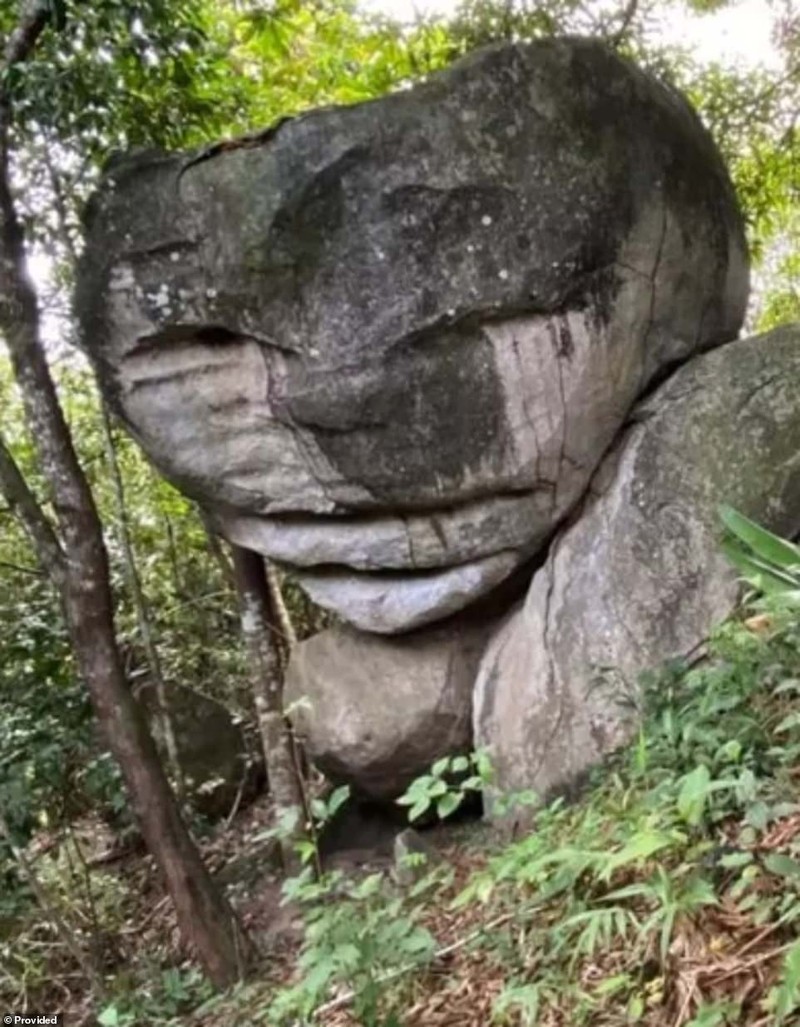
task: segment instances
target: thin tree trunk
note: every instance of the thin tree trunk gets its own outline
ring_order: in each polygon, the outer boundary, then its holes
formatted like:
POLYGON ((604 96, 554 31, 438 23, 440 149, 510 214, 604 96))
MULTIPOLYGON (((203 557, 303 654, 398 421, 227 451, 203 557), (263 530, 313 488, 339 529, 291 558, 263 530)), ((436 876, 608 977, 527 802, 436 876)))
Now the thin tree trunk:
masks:
POLYGON ((170 560, 176 597, 181 598, 185 598, 186 593, 181 574, 180 563, 175 538, 175 533, 172 521, 168 513, 164 512, 163 516, 170 554, 170 560))
MULTIPOLYGON (((111 474, 126 573, 139 631, 155 694, 156 716, 166 752, 168 765, 176 793, 181 801, 185 797, 185 791, 179 751, 172 717, 170 700, 154 635, 148 602, 144 594, 138 569, 130 529, 124 486, 114 438, 112 417, 97 381, 101 420, 101 430, 107 462, 111 474)), ((69 223, 67 201, 62 176, 52 159, 53 140, 47 139, 40 152, 50 179, 62 242, 73 265, 77 265, 79 254, 69 223)), ((174 554, 174 541, 171 525, 167 517, 169 543, 174 554)))
POLYGON ((197 511, 204 528, 209 552, 217 564, 223 579, 233 592, 237 591, 236 577, 230 561, 225 553, 218 534, 215 530, 211 519, 207 513, 202 507, 198 506, 197 511))
POLYGON ((184 939, 196 952, 213 982, 223 987, 239 977, 249 952, 246 938, 224 894, 214 884, 182 820, 143 715, 128 686, 115 637, 108 560, 97 510, 87 481, 79 465, 45 357, 41 337, 37 295, 27 275, 23 233, 10 187, 9 133, 12 113, 8 87, 10 67, 27 59, 50 18, 50 0, 31 0, 23 5, 19 24, 8 39, 0 74, 0 247, 0 324, 24 404, 27 422, 52 496, 60 541, 6 449, 0 460, 0 483, 9 503, 17 509, 36 544, 40 561, 59 585, 67 625, 78 668, 87 685, 105 737, 120 766, 146 842, 164 876, 184 939))
MULTIPOLYGON (((280 654, 280 628, 267 579, 265 563, 261 555, 240 546, 231 545, 240 606, 242 631, 247 652, 255 705, 269 783, 278 822, 293 812, 299 820, 304 808, 302 787, 298 777, 291 733, 283 712, 283 671, 280 654)), ((287 837, 282 844, 285 869, 294 862, 292 839, 287 837)))
POLYGON ((44 360, 39 348, 29 352, 21 317, 12 331, 1 316, 5 310, 3 280, 0 284, 0 314, 13 355, 28 352, 33 363, 24 380, 40 382, 40 391, 26 396, 38 423, 61 433, 58 437, 36 432, 44 465, 53 470, 50 479, 64 539, 63 547, 21 476, 8 450, 0 442, 0 486, 11 506, 18 512, 35 544, 40 561, 59 587, 73 650, 108 743, 122 771, 146 844, 158 863, 175 906, 181 932, 188 945, 194 949, 212 980, 221 987, 239 978, 250 949, 229 904, 210 877, 180 815, 140 707, 132 695, 125 677, 115 637, 107 558, 94 502, 78 466, 44 360))
POLYGON ((283 597, 279 575, 275 566, 269 561, 265 560, 267 581, 270 592, 271 600, 275 610, 287 652, 287 661, 292 649, 297 645, 297 635, 290 614, 283 597))
POLYGON ((104 399, 100 393, 101 424, 107 461, 111 475, 120 531, 126 573, 137 620, 137 624, 155 693, 157 718, 167 756, 167 761, 178 799, 184 798, 184 785, 180 757, 171 710, 170 700, 154 635, 148 603, 142 587, 132 542, 124 487, 114 440, 111 418, 104 399))

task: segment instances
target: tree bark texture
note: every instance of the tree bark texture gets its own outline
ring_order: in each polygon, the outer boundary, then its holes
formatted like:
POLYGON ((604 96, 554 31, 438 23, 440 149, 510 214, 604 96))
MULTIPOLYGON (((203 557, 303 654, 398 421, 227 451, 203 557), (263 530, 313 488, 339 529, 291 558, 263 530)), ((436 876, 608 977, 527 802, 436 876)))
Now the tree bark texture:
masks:
POLYGON ((101 395, 101 424, 108 466, 111 473, 127 579, 134 608, 139 632, 156 698, 155 707, 159 727, 167 757, 167 762, 178 797, 183 798, 184 787, 180 756, 170 705, 170 699, 154 635, 148 602, 143 590, 136 560, 130 529, 124 486, 115 444, 110 413, 101 395))
MULTIPOLYGON (((246 649, 258 722, 269 783, 278 820, 293 811, 300 817, 303 807, 302 788, 298 776, 291 732, 283 712, 283 670, 280 652, 281 633, 278 613, 274 607, 264 559, 252 550, 233 545, 232 554, 241 614, 242 631, 246 649)), ((283 845, 284 864, 294 862, 290 838, 283 845)))
POLYGON ((7 345, 25 409, 26 418, 51 495, 58 531, 42 527, 49 523, 6 450, 0 451, 0 477, 9 502, 17 508, 39 551, 39 558, 59 586, 67 626, 79 670, 87 685, 106 740, 121 769, 146 842, 161 871, 173 901, 182 934, 216 984, 224 987, 239 977, 249 954, 247 940, 224 894, 215 886, 183 821, 140 708, 129 689, 116 641, 108 561, 96 504, 80 466, 47 363, 41 337, 37 294, 26 272, 24 239, 10 184, 10 151, 11 101, 7 84, 9 67, 28 58, 50 16, 49 3, 39 0, 23 4, 19 25, 7 40, 0 96, 0 329, 7 345))

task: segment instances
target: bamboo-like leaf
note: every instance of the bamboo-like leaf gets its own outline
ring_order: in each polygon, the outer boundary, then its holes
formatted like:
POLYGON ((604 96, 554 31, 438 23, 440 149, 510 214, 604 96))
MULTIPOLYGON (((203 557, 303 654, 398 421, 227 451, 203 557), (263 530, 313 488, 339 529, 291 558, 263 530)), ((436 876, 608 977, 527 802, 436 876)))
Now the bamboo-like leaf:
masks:
POLYGON ((722 541, 721 548, 728 560, 740 571, 742 575, 761 591, 769 593, 785 593, 796 590, 800 582, 800 572, 793 573, 763 560, 747 551, 738 540, 728 538, 722 541))
POLYGON ((675 844, 676 838, 663 832, 650 829, 646 829, 635 834, 625 845, 621 850, 611 855, 600 878, 606 881, 610 879, 615 870, 632 863, 642 862, 651 857, 656 853, 675 844))
POLYGON ((720 516, 726 528, 759 557, 766 562, 788 570, 797 570, 800 566, 800 547, 774 534, 727 505, 721 505, 720 516))

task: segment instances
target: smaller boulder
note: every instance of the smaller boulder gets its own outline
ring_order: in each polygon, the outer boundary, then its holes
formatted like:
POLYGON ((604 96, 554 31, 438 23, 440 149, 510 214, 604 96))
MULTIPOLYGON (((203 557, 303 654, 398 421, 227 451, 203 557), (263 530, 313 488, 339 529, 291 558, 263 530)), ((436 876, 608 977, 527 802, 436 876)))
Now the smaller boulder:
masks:
MULTIPOLYGON (((259 756, 249 751, 242 726, 232 712, 221 703, 189 687, 172 685, 169 690, 170 712, 176 737, 181 771, 189 800, 197 811, 212 819, 223 817, 229 813, 241 791, 251 795, 258 775, 259 756)), ((162 752, 165 748, 155 704, 155 698, 150 688, 141 688, 137 696, 146 709, 152 731, 162 752)))
POLYGON ((379 801, 393 801, 438 758, 471 750, 471 695, 478 667, 492 624, 461 620, 397 637, 375 636, 344 627, 326 630, 301 643, 293 652, 286 676, 286 702, 292 720, 313 762, 334 781, 348 783, 359 796, 379 801))

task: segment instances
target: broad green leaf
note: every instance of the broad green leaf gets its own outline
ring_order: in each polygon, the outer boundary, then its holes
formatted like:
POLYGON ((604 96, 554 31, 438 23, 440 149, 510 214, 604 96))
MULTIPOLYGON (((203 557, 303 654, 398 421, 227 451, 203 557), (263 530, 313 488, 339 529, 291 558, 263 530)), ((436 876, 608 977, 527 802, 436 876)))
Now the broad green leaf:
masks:
POLYGON ((743 515, 728 505, 724 504, 720 508, 721 519, 730 532, 735 536, 758 557, 765 562, 787 570, 800 568, 800 547, 779 537, 743 515))
POLYGON ((350 796, 351 791, 349 785, 343 785, 338 787, 332 792, 327 801, 327 814, 328 818, 333 817, 340 808, 346 803, 350 796))
POLYGON ((737 869, 751 864, 754 858, 752 854, 748 852, 736 852, 732 853, 728 853, 719 860, 719 865, 726 869, 737 869))
POLYGON ((690 773, 685 776, 678 796, 677 803, 678 813, 684 821, 692 826, 698 826, 702 821, 711 784, 711 775, 707 766, 700 764, 690 773))
POLYGON ((722 551, 729 561, 740 571, 741 575, 761 591, 771 594, 783 594, 796 588, 798 583, 797 574, 767 562, 749 552, 736 540, 726 539, 720 543, 722 551))
POLYGON ((769 872, 776 875, 800 881, 800 861, 794 859, 784 854, 778 853, 770 853, 763 858, 764 865, 769 872))
POLYGON ((458 809, 462 802, 464 797, 463 793, 451 791, 438 799, 437 804, 437 814, 441 819, 445 819, 458 809))
POLYGON ((410 809, 408 815, 408 819, 412 822, 420 817, 430 809, 433 800, 426 796, 417 801, 410 809))

